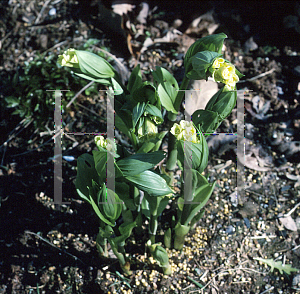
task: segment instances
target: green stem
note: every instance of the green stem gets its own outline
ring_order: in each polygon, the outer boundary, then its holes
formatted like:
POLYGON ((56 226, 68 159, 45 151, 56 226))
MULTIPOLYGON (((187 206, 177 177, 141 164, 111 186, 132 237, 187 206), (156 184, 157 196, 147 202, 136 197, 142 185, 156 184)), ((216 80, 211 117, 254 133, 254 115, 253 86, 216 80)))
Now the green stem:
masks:
POLYGON ((151 213, 150 217, 149 232, 151 243, 151 244, 155 244, 156 242, 155 243, 157 228, 158 226, 157 215, 152 215, 151 213))
POLYGON ((180 108, 180 106, 182 102, 183 96, 184 98, 185 91, 190 81, 185 75, 181 84, 177 95, 175 99, 174 106, 175 110, 178 112, 180 108))
MULTIPOLYGON (((168 142, 168 159, 166 164, 167 170, 171 171, 171 174, 174 169, 175 169, 177 160, 177 151, 175 147, 176 139, 170 132, 171 128, 172 128, 175 121, 176 121, 177 116, 178 115, 170 112, 168 114, 168 129, 169 133, 168 142)), ((184 91, 185 91, 188 85, 190 80, 188 78, 184 77, 179 90, 176 96, 174 104, 174 107, 177 112, 179 111, 181 103, 185 93, 184 91)), ((172 178, 172 173, 171 176, 172 178)))

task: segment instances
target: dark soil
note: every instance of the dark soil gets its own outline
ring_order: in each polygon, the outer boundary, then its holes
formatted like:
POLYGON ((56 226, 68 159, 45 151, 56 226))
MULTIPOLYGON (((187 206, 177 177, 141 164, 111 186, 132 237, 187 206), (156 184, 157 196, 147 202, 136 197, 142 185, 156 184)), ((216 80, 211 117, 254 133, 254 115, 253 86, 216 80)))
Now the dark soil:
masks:
MULTIPOLYGON (((152 1, 146 24, 141 26, 137 21, 139 7, 122 17, 116 16, 112 24, 110 4, 104 6, 96 1, 1 1, 0 8, 0 76, 3 82, 0 87, 0 293, 226 293, 299 293, 300 272, 285 273, 259 262, 255 258, 272 259, 300 270, 300 225, 299 194, 300 110, 299 104, 300 86, 300 4, 292 1, 234 2, 216 1, 208 2, 182 1, 175 4, 168 1, 152 1), (207 206, 205 215, 191 232, 182 252, 168 250, 174 274, 168 277, 163 275, 158 266, 145 257, 143 242, 148 238, 146 228, 144 236, 133 235, 128 241, 127 250, 132 257, 133 275, 124 277, 111 250, 109 258, 100 258, 94 246, 99 223, 89 206, 78 198, 74 184, 76 173, 76 157, 94 149, 93 136, 63 136, 63 156, 74 156, 74 161, 63 160, 63 201, 72 203, 55 209, 53 192, 53 141, 50 134, 40 136, 43 128, 35 130, 32 123, 28 125, 20 124, 21 118, 12 114, 13 110, 7 108, 3 98, 13 95, 10 79, 39 53, 47 51, 57 55, 67 48, 80 46, 90 38, 98 38, 101 42, 97 46, 106 46, 114 56, 111 61, 116 66, 115 57, 122 58, 122 62, 129 73, 139 62, 145 78, 151 79, 150 69, 158 65, 166 67, 180 80, 182 76, 182 59, 189 45, 196 39, 206 35, 215 24, 219 24, 214 33, 223 32, 227 34, 225 55, 245 76, 237 88, 249 93, 245 96, 245 185, 244 196, 237 200, 235 196, 237 159, 235 142, 220 136, 210 139, 211 154, 206 173, 211 181, 217 180, 217 186, 207 206), (162 38, 175 28, 182 32, 169 40, 158 41, 142 51, 146 35, 150 33, 152 39, 162 38), (204 18, 197 28, 190 27, 193 20, 211 10, 213 18, 204 18), (128 23, 134 25, 142 34, 137 34, 128 23), (284 223, 279 214, 289 214, 284 223), (181 25, 175 26, 175 19, 183 20, 181 25), (53 16, 48 13, 53 8, 57 10, 53 16)), ((65 132, 101 132, 105 130, 105 96, 92 94, 88 96, 83 92, 63 115, 65 132)), ((236 130, 237 113, 235 109, 220 127, 219 132, 232 133, 236 130)), ((170 203, 170 210, 176 205, 170 203)), ((161 227, 160 238, 164 235, 161 227)))

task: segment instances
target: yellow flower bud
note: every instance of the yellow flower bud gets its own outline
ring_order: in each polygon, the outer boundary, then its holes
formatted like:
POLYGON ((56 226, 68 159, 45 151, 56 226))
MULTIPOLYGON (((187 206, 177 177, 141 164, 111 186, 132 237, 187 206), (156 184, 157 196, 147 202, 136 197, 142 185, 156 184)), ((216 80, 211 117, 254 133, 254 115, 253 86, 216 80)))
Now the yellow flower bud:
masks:
POLYGON ((66 66, 70 67, 79 68, 78 57, 77 59, 76 50, 74 49, 68 49, 68 50, 63 53, 63 54, 58 56, 58 63, 62 66, 66 66))

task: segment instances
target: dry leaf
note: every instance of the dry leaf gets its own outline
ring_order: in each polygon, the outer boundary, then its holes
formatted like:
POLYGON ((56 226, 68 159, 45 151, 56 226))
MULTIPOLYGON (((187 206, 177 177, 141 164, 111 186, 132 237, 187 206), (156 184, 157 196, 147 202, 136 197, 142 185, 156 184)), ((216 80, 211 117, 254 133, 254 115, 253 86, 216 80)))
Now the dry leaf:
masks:
POLYGON ((292 231, 297 231, 297 226, 295 222, 291 216, 284 217, 282 213, 281 212, 278 216, 280 221, 285 228, 292 231))

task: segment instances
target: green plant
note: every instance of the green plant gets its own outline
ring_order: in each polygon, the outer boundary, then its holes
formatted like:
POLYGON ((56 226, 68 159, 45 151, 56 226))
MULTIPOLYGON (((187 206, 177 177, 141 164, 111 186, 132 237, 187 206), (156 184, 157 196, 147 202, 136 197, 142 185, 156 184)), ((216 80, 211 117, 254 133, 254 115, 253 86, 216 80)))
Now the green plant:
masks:
POLYGON ((271 268, 271 272, 273 272, 274 268, 279 269, 277 270, 281 273, 279 274, 283 274, 283 270, 286 274, 290 275, 292 273, 290 272, 295 272, 300 271, 297 269, 290 266, 292 265, 289 264, 283 265, 282 262, 279 261, 275 262, 274 259, 270 259, 254 258, 254 259, 262 262, 270 266, 271 268))
MULTIPOLYGON (((61 90, 70 90, 64 93, 64 99, 62 99, 62 105, 64 109, 66 104, 75 94, 78 91, 85 86, 88 82, 80 78, 72 71, 66 71, 61 67, 57 67, 57 55, 51 52, 47 53, 39 54, 30 62, 26 61, 24 67, 20 67, 18 70, 7 82, 5 92, 10 94, 6 95, 5 99, 6 103, 6 107, 14 109, 13 114, 25 119, 24 125, 33 118, 34 127, 45 131, 45 125, 49 122, 53 122, 53 116, 55 104, 54 92, 51 91, 58 89, 61 90)), ((89 39, 83 46, 84 49, 88 50, 90 46, 100 41, 93 39, 89 39)), ((92 92, 98 92, 94 84, 84 91, 87 96, 92 92)), ((101 52, 99 55, 102 56, 101 52)))
POLYGON ((177 81, 166 69, 159 67, 152 71, 154 83, 143 81, 140 67, 136 66, 129 79, 128 84, 124 85, 114 68, 104 59, 89 52, 71 49, 59 56, 59 63, 70 68, 80 77, 98 82, 109 87, 109 92, 114 93, 115 119, 115 126, 126 135, 131 142, 132 148, 130 153, 126 148, 100 136, 94 138, 98 150, 93 150, 93 155, 85 154, 78 158, 76 188, 80 197, 90 204, 99 218, 99 233, 97 239, 97 247, 100 253, 107 256, 107 241, 115 253, 125 274, 130 274, 130 259, 125 251, 125 243, 133 231, 141 232, 144 218, 149 219, 147 248, 166 274, 172 274, 166 251, 157 240, 158 219, 175 193, 172 188, 173 182, 173 171, 177 164, 183 171, 181 178, 181 194, 177 196, 178 210, 174 213, 172 225, 166 231, 164 242, 166 247, 174 246, 175 249, 182 249, 189 230, 204 214, 204 207, 213 192, 215 183, 210 183, 202 174, 208 163, 208 148, 205 137, 216 130, 225 117, 230 114, 236 103, 236 83, 242 76, 231 63, 222 57, 221 51, 226 34, 218 34, 202 38, 195 42, 188 50, 185 57, 185 76, 179 88, 177 81), (216 82, 225 84, 210 100, 204 110, 197 110, 193 113, 191 122, 182 120, 179 124, 175 123, 183 96, 190 79, 206 79, 212 76, 216 82), (105 182, 110 172, 105 170, 108 160, 113 160, 115 175, 115 191, 108 188, 105 182), (168 111, 168 130, 158 132, 158 126, 164 122, 162 107, 168 111), (160 149, 162 140, 168 133, 168 155, 160 149), (159 167, 159 163, 166 159, 166 168, 159 167))

